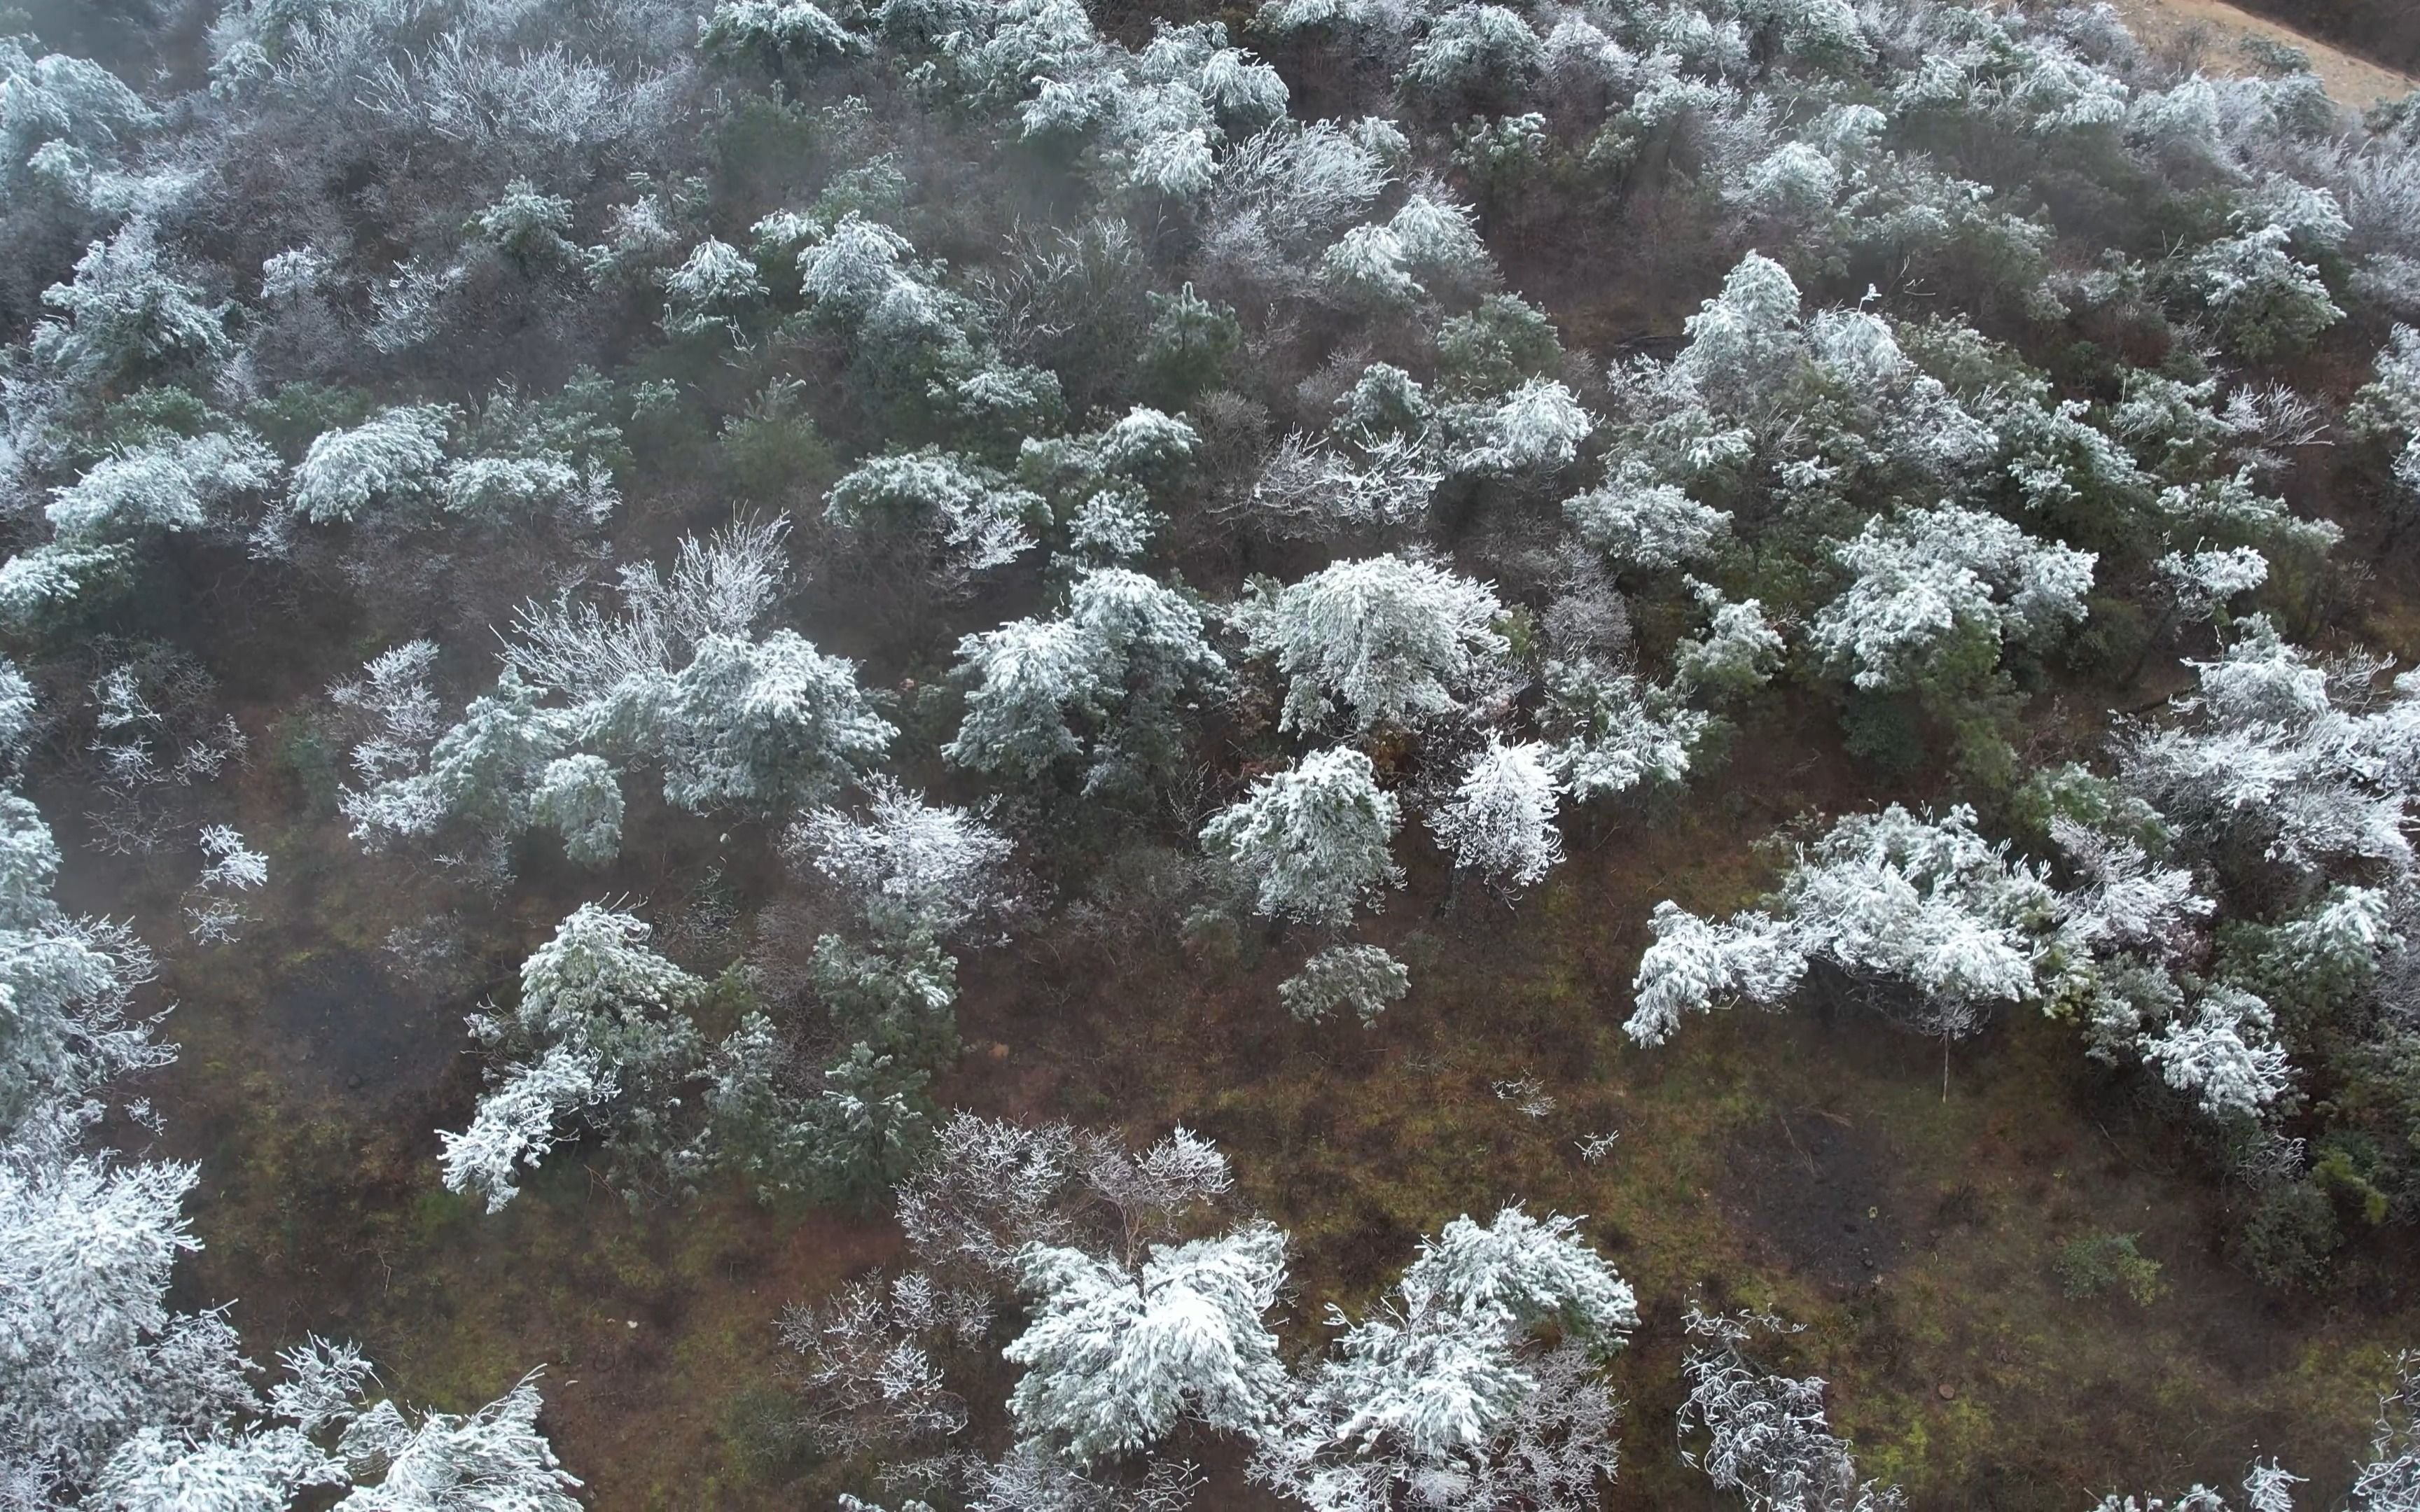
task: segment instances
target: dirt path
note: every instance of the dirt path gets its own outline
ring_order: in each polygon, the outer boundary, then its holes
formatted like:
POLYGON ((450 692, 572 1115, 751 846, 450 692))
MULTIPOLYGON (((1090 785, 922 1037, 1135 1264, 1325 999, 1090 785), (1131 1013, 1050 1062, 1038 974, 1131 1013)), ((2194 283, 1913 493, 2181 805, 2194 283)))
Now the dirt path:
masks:
POLYGON ((2209 38, 2201 67, 2212 73, 2242 72, 2247 66, 2236 47, 2239 39, 2249 34, 2297 48, 2308 54, 2314 70, 2332 100, 2359 110, 2420 87, 2420 79, 2383 67, 2219 0, 2115 0, 2116 8, 2146 43, 2154 46, 2195 26, 2206 28, 2209 38))

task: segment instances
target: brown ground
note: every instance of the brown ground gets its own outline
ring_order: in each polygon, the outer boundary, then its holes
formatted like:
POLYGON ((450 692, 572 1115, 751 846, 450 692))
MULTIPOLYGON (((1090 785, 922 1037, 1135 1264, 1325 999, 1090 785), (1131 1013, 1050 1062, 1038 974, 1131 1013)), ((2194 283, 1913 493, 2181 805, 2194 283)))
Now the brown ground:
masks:
POLYGON ((2365 109, 2379 101, 2411 92, 2420 81, 2218 0, 2115 0, 2117 9, 2147 45, 2157 47, 2189 42, 2196 27, 2205 34, 2200 62, 2211 73, 2244 72, 2249 65, 2237 49, 2238 39, 2252 35, 2299 49, 2310 56, 2312 68, 2332 99, 2353 109, 2365 109))

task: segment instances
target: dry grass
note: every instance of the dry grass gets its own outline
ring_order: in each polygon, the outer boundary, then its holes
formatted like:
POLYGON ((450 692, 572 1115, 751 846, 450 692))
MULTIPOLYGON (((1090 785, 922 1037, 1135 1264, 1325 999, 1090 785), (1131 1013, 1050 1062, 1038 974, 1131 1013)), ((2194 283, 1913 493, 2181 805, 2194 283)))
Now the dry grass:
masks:
POLYGON ((2332 100, 2356 110, 2411 92, 2420 81, 2219 0, 2116 0, 2116 8, 2147 46, 2195 49, 2205 70, 2225 75, 2246 71, 2250 66, 2238 48, 2239 39, 2250 36, 2299 49, 2309 56, 2312 68, 2332 100))

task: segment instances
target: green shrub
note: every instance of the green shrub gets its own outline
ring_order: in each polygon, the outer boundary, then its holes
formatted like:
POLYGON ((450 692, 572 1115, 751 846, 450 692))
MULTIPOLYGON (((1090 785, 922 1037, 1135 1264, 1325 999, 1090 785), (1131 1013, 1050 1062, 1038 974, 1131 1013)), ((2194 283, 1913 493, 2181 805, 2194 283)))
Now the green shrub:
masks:
POLYGON ((2238 1236, 2238 1255, 2247 1269, 2263 1283, 2281 1287, 2315 1287, 2324 1275, 2328 1259, 2342 1242, 2333 1202, 2320 1187, 2307 1179, 2275 1183, 2262 1193, 2238 1236))
POLYGON ((2160 1263, 2139 1253, 2136 1235, 2101 1232, 2080 1236, 2066 1242, 2053 1264, 2064 1294, 2072 1301, 2099 1297, 2115 1288, 2121 1289, 2138 1305, 2149 1305, 2166 1291, 2160 1263))
POLYGON ((785 1391, 774 1385, 759 1384, 741 1388, 724 1401, 717 1427, 732 1470, 745 1480, 764 1485, 780 1485, 795 1479, 814 1464, 816 1458, 803 1425, 797 1401, 785 1391))
POLYGON ((1901 696, 1858 690, 1851 693, 1841 712, 1840 722, 1845 747, 1852 757, 1889 778, 1904 778, 1925 766, 1931 758, 1919 716, 1911 700, 1901 696))

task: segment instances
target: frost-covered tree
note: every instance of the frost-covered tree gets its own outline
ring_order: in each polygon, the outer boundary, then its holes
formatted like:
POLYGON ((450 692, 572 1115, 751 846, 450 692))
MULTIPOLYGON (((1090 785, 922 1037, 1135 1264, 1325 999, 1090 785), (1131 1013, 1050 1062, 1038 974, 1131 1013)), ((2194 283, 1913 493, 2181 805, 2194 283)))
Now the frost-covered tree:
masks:
POLYGON ((1323 255, 1320 271, 1324 283, 1354 299, 1376 304, 1405 304, 1432 293, 1482 285, 1494 274, 1493 263, 1478 235, 1470 210, 1428 190, 1416 191, 1387 224, 1354 226, 1323 255))
POLYGON ((610 616, 572 597, 525 607, 503 651, 506 668, 493 693, 473 701, 462 722, 434 741, 421 771, 410 770, 409 750, 392 742, 380 745, 380 781, 345 799, 358 839, 432 837, 453 823, 471 825, 497 849, 536 823, 559 829, 577 860, 607 860, 619 846, 620 798, 605 790, 620 765, 654 766, 669 803, 696 812, 727 805, 764 810, 826 799, 877 761, 895 733, 857 682, 853 666, 784 629, 758 638, 753 629, 776 597, 782 575, 781 529, 741 526, 704 543, 687 539, 669 579, 645 566, 623 574, 621 612, 610 616))
POLYGON ((1455 792, 1432 820, 1440 841, 1451 849, 1457 865, 1512 891, 1537 883, 1561 857, 1561 842, 1554 819, 1563 787, 1547 747, 1541 741, 1509 745, 1491 733, 1486 745, 1473 755, 1455 792))
POLYGON ((1531 378, 1492 404, 1480 405, 1455 415, 1463 439, 1450 456, 1458 472, 1490 473, 1518 476, 1549 473, 1572 465, 1596 424, 1564 384, 1555 380, 1531 378))
POLYGON ((2179 613, 2191 620, 2209 619, 2231 599, 2258 589, 2267 580, 2272 567, 2266 556, 2252 547, 2242 547, 2226 549, 2167 553, 2154 563, 2155 568, 2171 586, 2179 613))
POLYGON ((526 270, 549 261, 569 261, 577 251, 564 235, 572 225, 572 202, 562 196, 545 193, 526 177, 508 182, 501 197, 473 216, 467 228, 474 239, 501 253, 508 261, 526 270))
MULTIPOLYGON (((2197 1483, 2174 1499, 2109 1495, 2096 1504, 2092 1512, 2231 1512, 2234 1505, 2224 1493, 2197 1483)), ((2242 1483, 2244 1512, 2295 1512, 2291 1488, 2305 1479, 2284 1470, 2273 1460, 2264 1464, 2255 1459, 2242 1483)))
POLYGON ((1346 747, 1308 755, 1294 770, 1262 777, 1244 798, 1211 818, 1201 833, 1205 848, 1232 862, 1254 889, 1254 907, 1260 913, 1318 923, 1341 923, 1364 898, 1401 878, 1389 850, 1401 819, 1397 801, 1378 786, 1374 766, 1365 753, 1346 747))
POLYGON ((1680 782, 1687 778, 1694 749, 1710 729, 1712 717, 1687 707, 1672 690, 1650 684, 1635 674, 1615 671, 1591 656, 1548 662, 1544 671, 1544 702, 1539 721, 1551 741, 1552 768, 1571 796, 1579 801, 1628 792, 1647 782, 1680 782))
POLYGON ((33 686, 14 661, 0 656, 0 772, 8 772, 23 759, 34 736, 39 705, 33 686))
POLYGON ((47 370, 77 382, 96 385, 162 369, 216 363, 230 355, 234 347, 224 323, 229 307, 206 305, 202 292, 176 274, 161 249, 156 227, 147 218, 131 219, 107 239, 91 243, 68 283, 54 285, 42 294, 43 303, 54 313, 36 327, 29 344, 34 356, 47 370))
POLYGON ((412 500, 434 490, 455 413, 447 405, 420 405, 386 409, 357 426, 329 430, 315 438, 293 474, 288 502, 297 514, 313 523, 355 522, 375 503, 412 500))
POLYGON ((937 586, 954 592, 973 576, 1015 560, 1036 544, 1032 529, 1043 501, 1001 473, 962 457, 931 447, 920 452, 871 459, 834 484, 828 496, 826 518, 845 531, 881 540, 895 549, 913 547, 937 586))
POLYGON ((1514 88, 1540 66, 1542 51, 1538 37, 1517 12, 1491 4, 1464 3, 1441 13, 1414 49, 1401 80, 1405 89, 1443 100, 1453 100, 1476 91, 1514 88))
POLYGON ((1330 1324, 1344 1331, 1331 1350, 1312 1366, 1280 1428, 1264 1436, 1250 1470, 1254 1479, 1322 1512, 1384 1512, 1390 1508, 1590 1507, 1617 1465, 1616 1406, 1595 1369, 1638 1322, 1632 1291, 1604 1258, 1576 1238, 1575 1221, 1552 1215, 1541 1222, 1513 1206, 1484 1227, 1464 1215, 1423 1245, 1388 1303, 1357 1321, 1333 1313, 1330 1324), (1548 1349, 1543 1336, 1550 1327, 1562 1335, 1559 1347, 1548 1349))
POLYGON ((1606 554, 1616 564, 1647 572, 1666 571, 1700 563, 1732 526, 1730 515, 1691 500, 1679 488, 1636 470, 1625 470, 1606 485, 1565 501, 1564 511, 1582 538, 1606 554))
POLYGON ((0 147, 13 173, 43 147, 55 143, 79 151, 101 152, 133 145, 143 132, 160 124, 160 116, 137 93, 99 62, 63 53, 33 54, 26 48, 31 37, 11 37, 0 51, 0 75, 9 95, 5 112, 0 114, 0 147))
POLYGON ((1225 687, 1227 666, 1207 639, 1202 609, 1183 594, 1125 568, 1089 569, 1071 585, 1064 612, 1047 619, 1024 619, 962 640, 956 676, 969 686, 966 717, 943 754, 958 764, 1034 783, 1064 761, 1083 762, 1086 791, 1099 793, 1169 768, 1183 746, 1178 716, 1185 703, 1225 687))
POLYGON ((786 526, 740 521, 706 538, 683 537, 669 573, 644 563, 625 566, 614 585, 619 603, 612 613, 569 594, 549 603, 530 602, 520 610, 502 652, 506 665, 534 686, 560 691, 582 704, 602 700, 627 682, 672 672, 709 637, 749 638, 772 609, 787 582, 786 526))
POLYGON ((1502 609, 1492 589, 1439 567, 1389 555, 1337 563, 1287 587, 1264 594, 1236 611, 1255 655, 1272 655, 1289 685, 1281 722, 1286 729, 1316 730, 1329 724, 1341 708, 1356 730, 1454 712, 1508 644, 1492 626, 1502 609))
POLYGON ((2180 1017, 2142 1041, 2141 1053, 2172 1088, 2194 1095, 2203 1112, 2213 1118, 2256 1117, 2282 1096, 2290 1084, 2287 1052, 2273 1039, 2274 1021, 2267 1004, 2252 993, 2222 985, 2204 993, 2189 1018, 2180 1017))
POLYGON ((2404 817, 2416 777, 2408 744, 2419 686, 2407 673, 2383 692, 2373 687, 2383 664, 2359 655, 2330 666, 2285 640, 2264 616, 2247 617, 2218 659, 2194 663, 2198 687, 2177 702, 2177 720, 2131 732, 2120 742, 2120 776, 2126 786, 2169 820, 2195 849, 2217 857, 2240 847, 2308 878, 2333 866, 2368 863, 2405 872, 2412 865, 2404 817))
POLYGON ((1189 422, 1146 406, 1138 406, 1098 432, 1048 439, 1028 436, 1018 444, 1019 477, 1047 503, 1054 539, 1063 539, 1063 560, 1098 564, 1140 564, 1150 557, 1168 519, 1158 502, 1189 475, 1202 446, 1201 435, 1189 422))
POLYGON ((1683 689, 1715 695, 1744 695, 1766 685, 1782 662, 1786 649, 1784 638, 1758 598, 1730 601, 1709 585, 1691 580, 1689 587, 1708 614, 1708 625, 1700 634, 1676 643, 1673 655, 1676 686, 1683 689))
POLYGON ((2420 330, 2399 324, 2376 357, 2373 379, 2359 392, 2346 412, 2346 428, 2358 438, 2380 442, 2396 455, 2392 471, 2407 496, 2420 497, 2420 330))
POLYGON ((795 1387, 808 1413, 804 1427, 816 1450, 838 1458, 879 1452, 893 1470, 908 1470, 919 1452, 928 1454, 965 1428, 969 1414, 965 1400, 947 1387, 932 1354, 938 1350, 979 1340, 991 1321, 990 1299, 978 1291, 939 1287, 925 1272, 912 1271, 886 1282, 879 1278, 850 1283, 820 1305, 795 1305, 781 1319, 782 1342, 801 1357, 795 1387))
POLYGON ((470 1015, 472 1032, 497 1059, 471 1128, 441 1135, 445 1183, 456 1192, 479 1191, 494 1211, 516 1196, 521 1167, 535 1169, 564 1134, 565 1119, 622 1098, 621 1110, 589 1115, 590 1121, 611 1131, 644 1130, 661 1111, 653 1104, 693 1068, 703 1050, 686 1011, 704 984, 645 946, 650 928, 636 917, 590 903, 576 910, 521 966, 520 998, 511 1011, 488 1010, 470 1015))
POLYGON ((739 334, 738 317, 759 306, 768 294, 753 260, 731 244, 710 238, 699 243, 681 265, 664 271, 661 281, 666 294, 665 329, 675 335, 692 335, 707 330, 725 330, 736 337, 739 334))
POLYGON ((1372 532, 1402 529, 1422 518, 1445 470, 1424 437, 1386 434, 1364 442, 1348 438, 1333 443, 1294 433, 1280 441, 1240 507, 1256 524, 1280 535, 1323 540, 1355 539, 1372 532))
POLYGON ((234 939, 248 917, 237 897, 263 886, 269 878, 267 856, 249 847, 240 833, 226 824, 203 826, 197 841, 207 861, 191 893, 185 910, 190 929, 197 941, 208 944, 223 943, 234 939))
POLYGON ((0 791, 0 1143, 23 1129, 50 1124, 122 1075, 165 1063, 170 1053, 152 1041, 147 1026, 126 1019, 131 994, 150 973, 151 960, 131 930, 67 917, 51 898, 61 855, 52 831, 29 800, 0 791))
POLYGON ((2352 1489, 2353 1505, 2363 1512, 2405 1512, 2420 1504, 2420 1356, 2408 1351, 2397 1357, 2394 1387, 2381 1398, 2367 1462, 2359 1467, 2352 1489))
POLYGON ((869 781, 867 814, 861 820, 832 807, 817 810, 790 830, 784 848, 852 895, 878 933, 949 935, 1006 901, 1005 869, 1013 843, 969 810, 927 803, 891 779, 878 777, 869 781))
POLYGON ((1768 908, 1712 923, 1665 903, 1652 920, 1654 936, 1633 980, 1637 1003, 1624 1031, 1640 1044, 1662 1044, 1686 1011, 1706 1011, 1738 998, 1776 1006, 1794 991, 1813 962, 1821 961, 1853 989, 1896 1016, 1946 1036, 1971 1032, 1996 1005, 2038 997, 2037 968, 2052 943, 2055 893, 2042 872, 1979 835, 1974 811, 1961 806, 1927 820, 1895 805, 1878 813, 1844 817, 1812 847, 1804 847, 1768 908))
POLYGON ((1384 948, 1363 944, 1347 944, 1326 948, 1309 958, 1300 970, 1279 986, 1280 1002, 1297 1021, 1320 1022, 1340 1009, 1350 1009, 1365 1027, 1373 1025, 1385 1009, 1409 992, 1409 970, 1384 948))
POLYGON ((101 459, 73 483, 57 490, 45 512, 58 541, 78 547, 140 540, 154 534, 198 531, 221 521, 213 517, 232 498, 270 487, 281 471, 275 456, 256 436, 240 431, 205 433, 192 438, 165 437, 101 459))
POLYGON ((2016 526, 1994 516, 1947 504, 1936 509, 1911 511, 1892 520, 1870 519, 1856 538, 1837 548, 1838 562, 1853 578, 1847 590, 1823 609, 1809 628, 1809 640, 1861 688, 1905 687, 1972 645, 1992 663, 2003 640, 2037 642, 2086 615, 2084 597, 2092 584, 2093 554, 2030 537, 2016 526))
MULTIPOLYGON (((1015 1445, 999 1462, 982 1465, 971 1474, 969 1512, 1187 1512, 1204 1480, 1190 1463, 1154 1458, 1144 1465, 1139 1476, 1119 1476, 1115 1472, 1078 1468, 1034 1445, 1015 1445)), ((914 1503, 901 1512, 914 1512, 914 1503)))
POLYGON ((903 1230, 920 1261, 939 1275, 991 1289, 1016 1286, 1022 1257, 1032 1246, 1068 1248, 1097 1242, 1115 1248, 1132 1262, 1150 1241, 1166 1239, 1228 1192, 1233 1180, 1224 1158, 1209 1143, 1180 1128, 1138 1155, 1117 1137, 1057 1124, 1032 1127, 959 1113, 941 1129, 926 1163, 898 1189, 897 1213, 903 1230), (1114 1230, 1104 1231, 1099 1219, 1105 1211, 1115 1216, 1114 1230))
POLYGON ((433 742, 422 771, 390 777, 369 788, 347 794, 344 802, 356 839, 366 844, 433 836, 449 821, 465 822, 496 844, 503 844, 536 822, 536 797, 555 762, 566 754, 571 740, 569 722, 561 713, 539 706, 543 690, 523 684, 509 668, 493 693, 473 700, 460 721, 433 742))
POLYGON ((378 1403, 349 1426, 338 1443, 339 1453, 356 1466, 383 1468, 376 1486, 359 1485, 337 1505, 352 1512, 447 1512, 463 1506, 492 1506, 520 1512, 575 1512, 581 1482, 563 1470, 551 1443, 535 1427, 542 1404, 534 1372, 503 1396, 472 1413, 406 1413, 390 1399, 378 1403))
POLYGON ((48 1153, 37 1146, 12 1146, 0 1160, 0 1335, 10 1341, 0 1362, 0 1460, 7 1481, 32 1489, 87 1482, 117 1445, 147 1426, 201 1430, 253 1400, 234 1332, 221 1314, 175 1312, 165 1302, 172 1268, 178 1256, 198 1248, 180 1209, 198 1174, 188 1165, 48 1153))
POLYGON ((603 865, 620 852, 624 804, 617 773, 603 758, 587 752, 550 760, 540 772, 529 797, 531 822, 560 833, 567 858, 583 865, 603 865))
POLYGON ((848 660, 822 653, 795 632, 778 629, 760 641, 713 635, 699 644, 690 664, 667 678, 644 680, 617 689, 601 717, 609 747, 624 739, 661 767, 666 800, 695 812, 727 804, 768 809, 823 798, 882 755, 895 731, 873 709, 848 660))
POLYGON ((1272 1422, 1283 1400, 1288 1381, 1265 1316, 1278 1301, 1285 1277, 1285 1238, 1275 1227, 1260 1220, 1214 1238, 1154 1247, 1134 1270, 1075 1249, 1035 1246, 1022 1257, 1023 1284, 1034 1299, 1032 1323, 1002 1353, 1025 1370, 1008 1402, 1021 1436, 1058 1448, 1078 1464, 1148 1448, 1185 1420, 1198 1421, 1217 1432, 1250 1433, 1272 1422))
POLYGON ((702 47, 730 51, 755 50, 774 56, 794 55, 808 59, 843 56, 864 50, 863 40, 840 23, 828 10, 807 0, 721 0, 711 15, 699 21, 699 42, 702 47))
POLYGON ((1751 418, 1796 373, 1800 360, 1801 292, 1780 264, 1751 251, 1727 274, 1722 290, 1684 322, 1689 341, 1674 363, 1676 375, 1715 402, 1725 413, 1751 418))
POLYGON ((1682 1370, 1690 1390, 1677 1415, 1684 1438, 1702 1431, 1705 1444, 1683 1452, 1719 1489, 1735 1492, 1753 1512, 1893 1512, 1906 1504, 1899 1489, 1859 1479, 1850 1443, 1831 1432, 1823 1404, 1825 1382, 1817 1377, 1796 1378, 1763 1371, 1744 1351, 1759 1329, 1780 1330, 1785 1326, 1772 1317, 1708 1314, 1693 1304, 1684 1320, 1690 1338, 1682 1370))
POLYGON ((2287 227, 2273 224, 2209 243, 2182 260, 2178 280, 2209 313, 2230 346, 2246 359, 2257 362, 2303 348, 2317 333, 2343 318, 2344 311, 2334 302, 2317 269, 2293 257, 2288 250, 2293 237, 2287 227))

